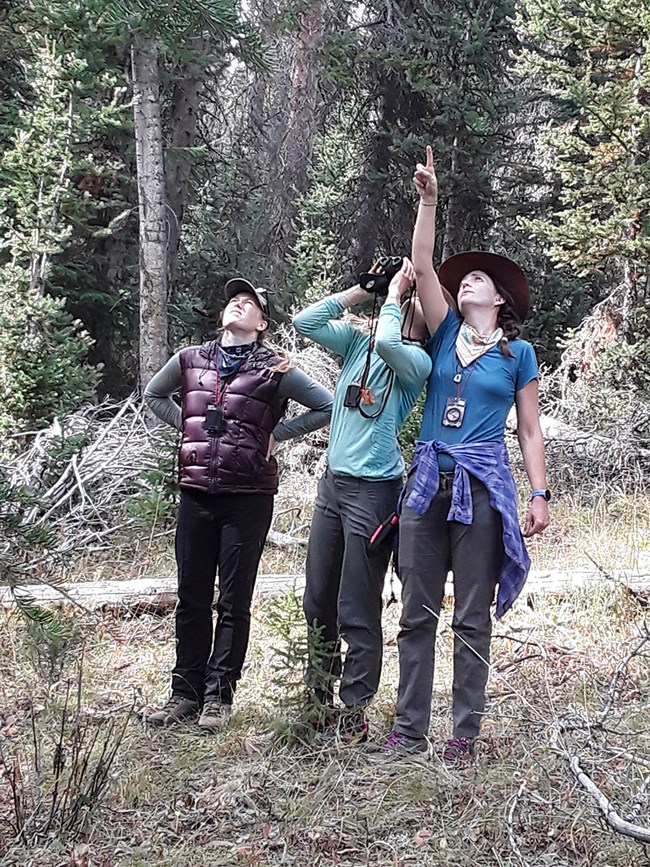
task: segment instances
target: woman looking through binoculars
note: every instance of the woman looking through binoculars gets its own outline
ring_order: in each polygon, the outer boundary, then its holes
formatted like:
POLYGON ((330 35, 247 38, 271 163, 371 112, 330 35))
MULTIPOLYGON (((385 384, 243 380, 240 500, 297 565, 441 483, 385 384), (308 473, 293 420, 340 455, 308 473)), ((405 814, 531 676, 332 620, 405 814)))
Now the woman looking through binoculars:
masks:
POLYGON ((318 710, 314 724, 322 728, 336 724, 341 741, 352 744, 367 740, 365 709, 377 691, 382 663, 381 595, 391 551, 390 540, 369 548, 369 536, 396 508, 404 467, 396 436, 430 374, 431 362, 422 346, 428 334, 418 299, 403 297, 414 281, 414 269, 406 258, 391 281, 379 317, 353 322, 340 319, 346 311, 368 299, 388 282, 379 263, 363 278, 367 290, 358 285, 317 302, 295 316, 293 323, 298 332, 343 357, 342 370, 335 389, 328 452, 328 465, 319 483, 307 554, 304 611, 311 634, 311 681, 318 710), (333 680, 342 674, 339 696, 344 707, 339 715, 335 714, 333 680), (341 666, 340 639, 347 643, 345 662, 341 666))

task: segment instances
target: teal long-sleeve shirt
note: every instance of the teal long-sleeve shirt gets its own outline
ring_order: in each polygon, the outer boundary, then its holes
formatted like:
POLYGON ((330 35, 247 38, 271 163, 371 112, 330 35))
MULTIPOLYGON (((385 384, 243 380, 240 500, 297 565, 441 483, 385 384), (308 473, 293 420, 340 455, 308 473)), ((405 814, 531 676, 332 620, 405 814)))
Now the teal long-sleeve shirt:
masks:
POLYGON ((358 409, 344 407, 344 395, 349 384, 360 380, 365 363, 370 334, 340 319, 345 309, 339 295, 334 295, 317 302, 296 315, 293 320, 294 328, 301 334, 344 358, 343 367, 335 389, 328 452, 328 463, 334 473, 373 481, 399 478, 403 474, 404 464, 396 437, 431 373, 431 359, 420 345, 402 342, 400 311, 396 302, 385 302, 380 313, 368 380, 375 403, 368 406, 362 405, 367 414, 373 414, 382 406, 390 379, 390 369, 394 371, 393 383, 384 408, 378 418, 366 419, 358 409))

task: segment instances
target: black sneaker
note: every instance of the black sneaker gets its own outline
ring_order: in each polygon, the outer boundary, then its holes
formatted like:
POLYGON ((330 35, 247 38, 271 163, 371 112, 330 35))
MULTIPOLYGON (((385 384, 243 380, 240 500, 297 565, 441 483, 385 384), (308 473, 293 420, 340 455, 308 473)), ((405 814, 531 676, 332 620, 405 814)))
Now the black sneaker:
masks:
POLYGON ((337 729, 337 735, 340 742, 350 746, 356 746, 365 743, 368 739, 369 726, 366 717, 364 708, 344 708, 340 712, 337 729))
POLYGON ((232 706, 215 701, 207 701, 204 705, 199 720, 198 725, 201 730, 206 733, 215 734, 225 729, 228 725, 232 712, 232 706))
POLYGON ((430 743, 426 737, 418 738, 413 738, 394 730, 389 733, 384 743, 377 752, 373 754, 372 761, 376 763, 390 762, 414 757, 427 759, 431 758, 431 747, 430 743))
POLYGON ((308 708, 305 713, 307 727, 314 732, 321 734, 327 734, 336 730, 339 718, 339 713, 337 708, 333 705, 319 705, 317 704, 308 708))
POLYGON ((200 708, 199 702, 187 698, 182 696, 172 695, 163 708, 158 711, 145 715, 144 720, 147 724, 156 727, 161 727, 179 724, 195 719, 198 716, 200 708))

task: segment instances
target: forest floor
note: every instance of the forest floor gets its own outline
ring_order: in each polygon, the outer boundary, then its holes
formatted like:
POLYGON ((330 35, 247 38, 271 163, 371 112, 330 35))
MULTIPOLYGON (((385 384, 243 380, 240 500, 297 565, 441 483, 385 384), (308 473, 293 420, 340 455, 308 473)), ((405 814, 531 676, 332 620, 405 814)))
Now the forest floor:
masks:
MULTIPOLYGON (((650 644, 646 604, 604 578, 602 586, 557 597, 522 598, 504 620, 495 624, 486 716, 476 760, 460 770, 446 768, 438 757, 450 726, 452 643, 450 605, 446 603, 439 632, 431 730, 434 759, 376 765, 371 752, 391 728, 397 673, 398 604, 385 609, 385 657, 380 691, 370 711, 371 746, 355 748, 299 737, 298 718, 304 657, 303 626, 298 600, 292 595, 256 600, 250 650, 229 730, 220 736, 200 736, 195 725, 151 731, 140 722, 141 710, 166 700, 174 646, 172 616, 119 618, 109 613, 60 612, 59 626, 45 643, 15 610, 0 612, 0 650, 3 662, 0 715, 0 864, 42 867, 195 867, 283 865, 353 867, 364 865, 472 865, 479 867, 623 867, 650 863, 650 848, 610 830, 595 802, 570 769, 574 758, 616 809, 634 825, 650 828, 650 644)), ((556 506, 549 535, 530 546, 534 568, 577 568, 597 562, 604 570, 647 568, 650 501, 640 496, 598 501, 589 508, 563 501, 556 506)), ((139 551, 149 557, 145 574, 171 574, 170 535, 139 551)), ((134 560, 86 562, 84 579, 136 575, 134 560)), ((302 554, 268 551, 263 571, 298 571, 302 554)))

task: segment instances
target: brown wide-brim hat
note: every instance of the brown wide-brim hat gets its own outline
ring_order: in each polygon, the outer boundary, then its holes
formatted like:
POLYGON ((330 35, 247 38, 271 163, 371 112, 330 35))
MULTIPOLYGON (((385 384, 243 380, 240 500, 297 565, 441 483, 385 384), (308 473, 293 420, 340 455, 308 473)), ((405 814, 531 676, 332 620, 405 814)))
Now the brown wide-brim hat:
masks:
POLYGON ((441 266, 438 272, 440 282, 456 301, 461 280, 472 271, 483 271, 501 285, 510 298, 517 317, 523 323, 528 316, 530 293, 528 281, 522 269, 513 261, 502 255, 480 251, 468 251, 449 257, 441 266))
POLYGON ((270 305, 268 297, 268 290, 262 287, 256 287, 249 281, 243 278, 233 278, 226 283, 224 290, 225 296, 228 301, 236 295, 242 292, 250 294, 254 297, 264 316, 269 320, 271 315, 270 305))

